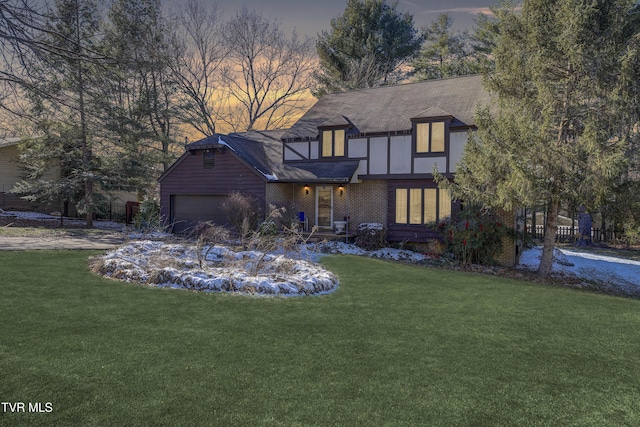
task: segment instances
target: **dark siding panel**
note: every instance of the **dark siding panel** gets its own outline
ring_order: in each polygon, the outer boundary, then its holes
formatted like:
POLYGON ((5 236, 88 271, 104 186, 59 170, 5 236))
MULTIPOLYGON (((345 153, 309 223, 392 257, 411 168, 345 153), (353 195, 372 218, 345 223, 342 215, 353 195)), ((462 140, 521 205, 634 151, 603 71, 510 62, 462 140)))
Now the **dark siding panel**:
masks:
POLYGON ((162 180, 160 184, 161 204, 161 211, 163 218, 169 219, 170 195, 228 195, 232 190, 250 194, 263 202, 265 198, 265 181, 257 174, 242 162, 233 154, 228 151, 224 153, 216 153, 214 169, 203 169, 203 151, 198 151, 193 155, 188 155, 171 171, 162 180))
POLYGON ((171 212, 170 219, 173 225, 173 232, 180 233, 187 231, 202 221, 211 221, 219 225, 226 226, 228 223, 227 215, 223 208, 223 204, 226 200, 226 196, 199 195, 195 196, 191 195, 175 195, 171 197, 171 212))

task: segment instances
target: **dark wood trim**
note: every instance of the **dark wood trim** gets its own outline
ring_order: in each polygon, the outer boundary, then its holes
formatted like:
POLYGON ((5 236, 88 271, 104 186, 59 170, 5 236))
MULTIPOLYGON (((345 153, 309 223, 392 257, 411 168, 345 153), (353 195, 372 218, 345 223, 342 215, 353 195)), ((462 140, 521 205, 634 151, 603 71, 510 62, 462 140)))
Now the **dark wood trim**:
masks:
POLYGON ((477 130, 477 127, 475 126, 451 126, 450 129, 451 132, 459 132, 463 130, 466 131, 473 130, 473 131, 477 130))
MULTIPOLYGON (((433 179, 433 174, 368 174, 366 175, 359 175, 361 179, 380 180, 396 180, 401 179, 412 180, 416 180, 433 179)), ((443 174, 443 176, 447 176, 450 174, 443 174)))
POLYGON ((446 115, 437 116, 419 117, 414 117, 410 119, 413 123, 417 123, 422 122, 422 123, 427 122, 442 121, 446 121, 451 122, 454 118, 455 117, 449 114, 448 114, 446 115))
POLYGON ((389 134, 387 137, 387 165, 386 169, 389 174, 391 170, 391 137, 389 134))

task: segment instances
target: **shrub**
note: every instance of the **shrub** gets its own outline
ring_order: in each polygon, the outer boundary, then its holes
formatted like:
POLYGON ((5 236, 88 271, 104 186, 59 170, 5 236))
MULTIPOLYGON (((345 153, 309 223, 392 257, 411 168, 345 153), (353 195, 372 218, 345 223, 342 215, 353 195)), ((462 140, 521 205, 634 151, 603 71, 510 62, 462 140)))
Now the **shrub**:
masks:
POLYGON ((211 250, 213 249, 216 244, 227 243, 230 238, 229 232, 225 227, 219 226, 211 222, 199 222, 193 230, 193 236, 196 242, 197 256, 198 263, 201 269, 203 264, 211 250))
POLYGON ((300 244, 306 244, 310 237, 317 230, 316 226, 312 231, 305 239, 299 227, 288 227, 284 226, 281 233, 278 233, 277 223, 282 221, 283 217, 286 217, 286 208, 280 207, 270 204, 268 213, 263 223, 254 231, 250 235, 248 242, 248 247, 256 251, 260 254, 256 260, 251 261, 252 267, 247 269, 251 274, 256 275, 260 272, 266 259, 268 254, 275 251, 292 252, 300 252, 300 244))
POLYGON ((139 211, 132 220, 132 224, 135 230, 142 232, 157 231, 165 230, 160 217, 160 206, 157 200, 151 199, 146 199, 139 205, 139 211))
POLYGON ((231 192, 223 204, 223 208, 230 222, 239 234, 243 247, 246 248, 247 240, 250 236, 251 232, 255 230, 261 216, 261 211, 258 199, 252 196, 235 191, 231 192))
POLYGON ((441 232, 448 251, 458 260, 465 264, 473 263, 484 264, 490 264, 494 262, 494 257, 501 250, 502 238, 507 234, 507 228, 493 213, 485 209, 467 208, 459 213, 457 218, 445 220, 437 224, 437 228, 441 232))
POLYGON ((358 231, 355 239, 355 243, 357 246, 369 251, 381 249, 386 246, 386 233, 382 224, 376 223, 363 223, 358 225, 358 231))
POLYGON ((266 236, 267 235, 274 236, 276 235, 278 231, 278 227, 274 221, 272 220, 268 220, 270 221, 265 221, 259 224, 258 228, 257 229, 257 233, 260 235, 266 236))

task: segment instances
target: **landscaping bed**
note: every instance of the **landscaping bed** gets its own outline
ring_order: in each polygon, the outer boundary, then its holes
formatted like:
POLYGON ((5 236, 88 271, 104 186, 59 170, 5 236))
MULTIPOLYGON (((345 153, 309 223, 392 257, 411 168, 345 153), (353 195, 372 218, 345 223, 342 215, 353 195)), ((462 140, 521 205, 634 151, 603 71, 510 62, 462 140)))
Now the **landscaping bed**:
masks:
POLYGON ((167 243, 156 241, 143 240, 130 242, 102 256, 93 258, 91 265, 93 271, 105 276, 130 282, 136 282, 151 286, 178 288, 208 292, 228 292, 250 294, 295 296, 324 294, 332 292, 338 287, 338 280, 333 274, 316 263, 282 254, 274 254, 255 251, 237 251, 225 246, 211 246, 201 247, 192 244, 167 243))

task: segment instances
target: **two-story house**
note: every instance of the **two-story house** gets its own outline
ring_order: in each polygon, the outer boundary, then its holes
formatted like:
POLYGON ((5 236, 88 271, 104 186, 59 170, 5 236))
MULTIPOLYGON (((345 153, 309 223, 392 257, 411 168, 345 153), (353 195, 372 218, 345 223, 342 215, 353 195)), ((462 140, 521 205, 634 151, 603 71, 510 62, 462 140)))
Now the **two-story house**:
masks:
POLYGON ((449 192, 438 188, 433 179, 434 164, 445 177, 453 178, 469 132, 474 130, 474 113, 477 105, 490 103, 489 94, 484 90, 481 76, 466 76, 325 95, 290 128, 285 130, 214 135, 188 145, 185 153, 160 179, 162 216, 180 231, 200 220, 211 220, 223 224, 228 221, 221 207, 227 195, 234 190, 251 194, 265 203, 291 207, 304 214, 310 226, 317 225, 320 229, 333 230, 337 221, 349 220, 348 227, 353 229, 361 223, 382 223, 390 241, 424 241, 438 236, 423 225, 452 215, 452 201, 449 192))

